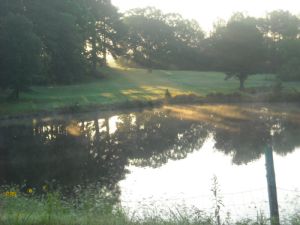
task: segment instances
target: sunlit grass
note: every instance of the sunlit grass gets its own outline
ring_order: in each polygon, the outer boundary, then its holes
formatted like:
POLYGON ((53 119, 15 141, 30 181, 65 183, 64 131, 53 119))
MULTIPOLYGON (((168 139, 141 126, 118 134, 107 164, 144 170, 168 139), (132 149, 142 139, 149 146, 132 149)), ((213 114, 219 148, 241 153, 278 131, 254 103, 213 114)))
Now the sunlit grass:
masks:
MULTIPOLYGON (((70 106, 80 106, 112 104, 134 100, 153 100, 163 98, 167 88, 172 96, 187 94, 194 94, 200 96, 205 96, 210 93, 231 93, 237 91, 240 83, 235 79, 224 81, 225 74, 216 72, 174 71, 154 70, 150 73, 142 69, 105 69, 106 78, 74 85, 46 87, 32 87, 32 91, 27 93, 22 93, 19 102, 7 103, 4 99, 4 95, 0 95, 0 115, 40 111, 47 111, 70 106)), ((246 82, 246 87, 269 87, 274 84, 275 77, 271 75, 256 75, 250 77, 246 82)), ((299 83, 291 83, 283 83, 286 90, 300 90, 299 83)))

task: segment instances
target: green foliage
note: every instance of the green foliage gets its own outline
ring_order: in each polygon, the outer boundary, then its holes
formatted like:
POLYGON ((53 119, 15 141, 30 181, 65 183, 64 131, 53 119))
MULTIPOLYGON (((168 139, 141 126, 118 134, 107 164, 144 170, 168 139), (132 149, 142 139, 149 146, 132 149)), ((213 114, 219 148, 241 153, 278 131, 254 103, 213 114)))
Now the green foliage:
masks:
POLYGON ((248 76, 254 74, 261 72, 263 63, 265 60, 265 52, 264 41, 262 33, 258 30, 252 18, 246 18, 241 15, 237 15, 231 19, 226 26, 221 26, 217 27, 212 37, 212 41, 213 47, 215 51, 215 59, 217 62, 219 70, 227 72, 227 78, 234 77, 240 80, 240 90, 244 89, 244 83, 248 76))
POLYGON ((259 29, 264 33, 265 39, 268 46, 268 57, 269 67, 273 72, 277 73, 282 80, 287 81, 299 80, 299 75, 300 43, 299 39, 300 29, 300 19, 296 16, 287 11, 279 10, 268 13, 265 19, 259 19, 258 24, 259 29))
POLYGON ((264 25, 265 31, 269 33, 272 37, 274 41, 277 41, 283 39, 294 39, 298 37, 300 30, 300 19, 296 16, 291 14, 290 12, 281 10, 277 10, 269 13, 268 12, 266 20, 264 21, 264 25))
POLYGON ((293 58, 291 59, 290 59, 282 65, 279 71, 279 78, 284 81, 299 81, 300 79, 300 58, 293 58))
POLYGON ((130 11, 124 21, 128 28, 129 32, 129 41, 128 39, 129 47, 129 53, 130 59, 140 65, 150 69, 155 68, 162 68, 163 66, 160 55, 161 56, 165 55, 167 40, 171 35, 171 31, 168 26, 164 23, 163 18, 162 12, 153 8, 147 8, 145 9, 138 9, 130 11))
POLYGON ((274 95, 279 94, 283 91, 283 85, 281 80, 279 80, 275 81, 275 82, 272 88, 273 88, 273 94, 276 94, 274 95))
POLYGON ((277 71, 278 74, 280 79, 284 81, 296 81, 300 80, 300 41, 299 39, 295 39, 293 40, 283 40, 279 41, 277 45, 281 56, 281 62, 279 67, 277 71))
POLYGON ((115 58, 123 54, 124 43, 123 43, 126 36, 126 32, 124 28, 123 24, 120 18, 121 16, 117 11, 117 10, 109 1, 105 0, 100 1, 94 0, 89 0, 84 8, 86 16, 85 26, 86 32, 86 56, 89 61, 92 73, 95 76, 100 75, 97 72, 97 66, 105 66, 107 63, 107 54, 109 53, 115 58))
POLYGON ((184 19, 181 15, 174 13, 166 13, 151 7, 139 9, 134 9, 122 14, 112 4, 110 0, 47 0, 41 1, 21 0, 0 0, 0 67, 1 71, 0 80, 0 87, 14 90, 14 98, 17 98, 19 91, 28 89, 33 84, 37 85, 70 84, 81 82, 89 77, 104 77, 99 69, 106 66, 109 54, 124 65, 147 68, 150 73, 153 69, 207 70, 225 72, 228 78, 234 77, 240 81, 240 89, 244 89, 244 84, 250 74, 271 72, 279 74, 281 80, 298 80, 299 62, 299 28, 300 20, 297 16, 285 11, 276 11, 268 13, 265 18, 256 19, 245 16, 241 13, 235 13, 229 21, 217 24, 211 35, 206 37, 197 21, 184 19))
MULTIPOLYGON (((190 209, 188 210, 183 207, 178 206, 171 210, 170 211, 170 216, 159 215, 155 215, 155 209, 149 209, 149 215, 146 214, 141 217, 129 216, 122 208, 115 206, 113 210, 104 212, 98 210, 98 206, 94 204, 94 199, 83 197, 85 202, 91 206, 86 208, 77 207, 74 200, 65 200, 57 193, 49 193, 43 197, 33 195, 31 196, 26 196, 19 193, 16 197, 6 197, 1 194, 0 199, 2 204, 1 207, 0 223, 10 225, 30 225, 34 224, 39 225, 59 225, 63 224, 76 225, 113 225, 117 224, 124 225, 203 225, 217 225, 209 214, 196 209, 190 209)), ((266 220, 263 222, 259 220, 244 219, 239 222, 232 223, 230 224, 243 225, 261 225, 268 224, 266 220)), ((298 224, 296 215, 293 224, 298 224)), ((101 203, 105 205, 105 201, 101 203)))
POLYGON ((299 214, 295 214, 297 215, 292 216, 291 220, 291 224, 294 225, 299 225, 300 223, 300 215, 299 214))
POLYGON ((18 225, 44 224, 49 225, 58 224, 56 225, 65 224, 108 224, 105 222, 111 222, 112 224, 116 221, 121 220, 126 221, 125 216, 121 215, 115 218, 118 215, 113 212, 111 202, 105 200, 109 199, 107 198, 100 201, 95 201, 98 197, 97 193, 92 189, 81 190, 74 198, 65 198, 59 191, 51 192, 41 195, 35 194, 34 192, 30 194, 25 194, 18 191, 18 187, 9 189, 14 191, 15 196, 7 196, 3 195, 3 187, 0 191, 1 210, 0 221, 1 224, 18 225))
POLYGON ((68 1, 50 0, 45 1, 32 1, 26 2, 27 16, 33 21, 34 21, 36 33, 41 37, 43 44, 43 53, 41 58, 43 62, 45 79, 38 82, 51 83, 72 83, 76 81, 81 80, 84 75, 85 71, 84 47, 85 41, 82 30, 82 24, 80 24, 81 19, 79 15, 80 11, 76 11, 79 3, 75 4, 68 1))
POLYGON ((201 42, 204 38, 204 34, 197 22, 183 19, 179 14, 163 14, 160 10, 153 8, 145 8, 143 9, 135 9, 128 12, 125 15, 124 21, 128 29, 128 58, 135 63, 146 68, 173 68, 182 69, 187 68, 191 69, 200 67, 199 63, 201 42))
MULTIPOLYGON (((112 205, 104 200, 96 203, 94 199, 96 197, 93 190, 86 189, 83 193, 82 191, 75 197, 67 199, 63 198, 59 192, 52 192, 48 193, 43 196, 39 196, 34 193, 30 195, 23 194, 17 191, 18 187, 8 189, 17 193, 17 195, 11 197, 3 195, 3 191, 8 188, 0 188, 1 193, 0 198, 1 206, 0 223, 10 225, 59 225, 63 224, 74 225, 160 225, 218 225, 218 222, 207 212, 202 211, 196 208, 185 208, 185 206, 175 206, 170 210, 169 215, 157 215, 154 208, 148 210, 148 212, 141 216, 128 215, 124 209, 116 205, 112 205), (89 205, 86 207, 77 204, 82 201, 82 204, 89 205), (103 211, 102 208, 108 206, 108 210, 103 211), (84 192, 91 192, 85 195, 84 192)), ((222 224, 235 225, 265 225, 269 224, 269 219, 265 217, 259 210, 256 218, 242 218, 233 222, 229 214, 222 224)), ((295 213, 281 220, 283 224, 287 224, 300 225, 299 213, 295 213)))
POLYGON ((10 14, 2 19, 2 26, 0 30, 0 65, 1 75, 0 79, 2 88, 9 88, 13 90, 13 98, 18 99, 20 91, 25 90, 32 82, 35 76, 39 73, 41 49, 41 41, 37 35, 33 31, 33 25, 26 17, 16 14, 10 14))
MULTIPOLYGON (((109 53, 115 57, 122 55, 121 41, 124 37, 125 31, 122 27, 120 16, 110 2, 106 0, 99 1, 95 0, 90 0, 86 1, 82 0, 68 1, 70 0, 19 1, 15 0, 7 1, 0 1, 1 12, 0 19, 0 24, 1 30, 6 36, 15 34, 16 36, 25 31, 34 33, 41 42, 32 46, 41 47, 38 60, 42 62, 41 76, 31 79, 36 84, 68 84, 82 81, 88 74, 93 75, 97 74, 96 70, 97 66, 101 66, 106 64, 106 55, 109 53), (15 28, 14 24, 7 24, 5 17, 12 13, 22 17, 23 25, 28 27, 20 30, 15 28), (25 25, 26 21, 30 21, 30 25, 25 25)), ((2 58, 5 59, 16 55, 14 51, 24 52, 26 55, 26 49, 21 49, 16 44, 15 49, 11 49, 4 52, 2 58)), ((36 62, 36 54, 28 54, 26 60, 36 62)), ((8 65, 5 61, 1 60, 0 64, 12 68, 12 64, 8 65)), ((2 45, 7 46, 3 39, 2 45)), ((33 68, 39 68, 35 66, 30 66, 33 68)), ((19 83, 24 83, 21 79, 19 83)))

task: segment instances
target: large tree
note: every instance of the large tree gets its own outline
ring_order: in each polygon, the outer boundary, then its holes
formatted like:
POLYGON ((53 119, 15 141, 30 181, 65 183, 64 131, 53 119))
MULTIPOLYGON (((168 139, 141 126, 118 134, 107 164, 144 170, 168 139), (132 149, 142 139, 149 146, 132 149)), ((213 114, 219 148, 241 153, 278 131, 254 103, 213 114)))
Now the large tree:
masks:
POLYGON ((38 75, 40 64, 41 48, 42 44, 40 39, 33 31, 33 25, 27 18, 21 15, 13 14, 8 14, 2 21, 0 29, 0 68, 1 72, 0 81, 2 87, 13 90, 12 98, 19 99, 19 92, 26 89, 31 83, 35 75, 38 75))
POLYGON ((215 59, 219 70, 225 71, 227 75, 226 79, 233 77, 238 79, 240 83, 240 90, 244 90, 244 84, 249 75, 255 74, 261 72, 265 59, 265 48, 264 39, 262 34, 257 27, 254 19, 245 17, 242 15, 235 15, 226 25, 217 27, 212 37, 213 41, 213 47, 215 50, 215 59))
POLYGON ((170 59, 169 64, 173 65, 178 69, 203 69, 204 60, 203 53, 204 33, 199 24, 194 20, 190 20, 184 19, 181 15, 177 14, 165 14, 165 21, 172 29, 172 38, 169 39, 168 44, 169 50, 168 54, 167 59, 170 59))
POLYGON ((258 28, 263 32, 268 48, 267 55, 268 53, 268 67, 270 72, 275 73, 279 73, 281 77, 289 78, 295 77, 295 72, 299 71, 299 68, 297 68, 299 54, 297 52, 298 46, 297 41, 299 37, 300 33, 300 19, 296 16, 287 11, 277 10, 278 11, 273 11, 267 14, 265 18, 258 19, 258 28), (287 75, 288 76, 282 75, 284 70, 287 75))
POLYGON ((85 47, 85 39, 83 27, 83 22, 82 5, 81 0, 72 1, 60 0, 52 0, 36 1, 24 0, 26 10, 25 15, 34 22, 34 29, 43 42, 43 58, 44 72, 47 83, 71 83, 82 79, 85 74, 85 68, 86 64, 84 55, 85 47))
POLYGON ((268 13, 266 18, 265 21, 265 32, 267 32, 269 36, 271 36, 274 41, 278 41, 284 39, 296 39, 298 36, 300 32, 300 19, 296 16, 287 11, 279 10, 268 13))
POLYGON ((135 9, 130 11, 125 14, 124 21, 128 28, 129 33, 128 38, 128 55, 130 59, 137 64, 150 70, 153 68, 176 69, 189 69, 199 67, 199 56, 201 43, 204 38, 204 34, 197 22, 183 19, 179 14, 163 14, 160 10, 150 7, 147 8, 135 9))
POLYGON ((145 8, 143 9, 135 9, 127 12, 124 21, 129 30, 128 43, 129 48, 128 53, 130 59, 139 65, 148 68, 150 72, 154 68, 165 68, 163 57, 167 54, 167 45, 170 40, 170 37, 172 37, 172 33, 171 29, 164 21, 164 16, 161 11, 154 8, 145 8))
POLYGON ((97 76, 97 66, 105 66, 107 63, 107 55, 109 54, 116 58, 123 54, 123 41, 125 38, 125 30, 123 24, 121 20, 121 16, 118 12, 116 8, 112 5, 110 0, 88 0, 85 5, 86 23, 86 32, 87 38, 86 45, 86 53, 87 57, 90 62, 92 73, 97 76))
POLYGON ((299 39, 300 31, 300 19, 296 16, 287 11, 280 10, 274 11, 267 14, 266 18, 260 20, 263 22, 261 24, 266 38, 269 39, 269 44, 270 42, 269 49, 270 63, 274 69, 273 72, 277 73, 282 80, 300 80, 300 49, 299 51, 300 43, 299 39))

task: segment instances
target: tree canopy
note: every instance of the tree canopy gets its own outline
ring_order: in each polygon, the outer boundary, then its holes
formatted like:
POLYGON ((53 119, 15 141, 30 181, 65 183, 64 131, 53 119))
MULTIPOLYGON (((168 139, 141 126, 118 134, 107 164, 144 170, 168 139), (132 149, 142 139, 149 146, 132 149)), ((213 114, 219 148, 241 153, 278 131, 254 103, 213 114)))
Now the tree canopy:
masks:
POLYGON ((2 25, 0 31, 0 61, 1 75, 0 79, 2 87, 10 87, 13 91, 13 98, 19 98, 19 92, 31 84, 33 79, 38 75, 40 66, 40 60, 42 43, 38 36, 33 31, 33 25, 26 17, 16 14, 8 14, 2 21, 2 25))
POLYGON ((179 69, 190 69, 199 68, 199 63, 201 59, 201 53, 200 49, 201 43, 204 38, 204 33, 196 21, 187 20, 178 14, 164 14, 159 10, 149 7, 151 8, 137 9, 131 10, 125 14, 124 21, 127 26, 128 32, 128 51, 127 51, 129 60, 133 61, 137 64, 144 67, 150 68, 179 69))
POLYGON ((69 84, 78 82, 90 77, 102 77, 99 67, 107 66, 108 56, 112 56, 118 62, 128 66, 138 66, 149 70, 156 69, 203 70, 221 71, 227 73, 227 78, 234 77, 240 80, 240 89, 244 89, 244 84, 249 75, 262 72, 278 74, 281 80, 300 80, 299 66, 300 58, 299 48, 300 44, 300 18, 290 12, 279 10, 268 13, 264 18, 252 18, 239 13, 234 14, 229 21, 217 24, 213 32, 206 35, 195 20, 189 20, 176 13, 165 13, 153 7, 135 9, 122 13, 108 0, 46 0, 42 1, 22 0, 0 0, 0 41, 1 51, 0 55, 1 87, 13 91, 16 98, 18 92, 26 89, 32 84, 46 85, 53 84, 69 84))
POLYGON ((213 42, 213 46, 215 49, 216 54, 215 59, 221 71, 225 71, 227 75, 227 78, 234 77, 240 80, 240 90, 244 89, 244 83, 249 75, 258 73, 262 71, 262 66, 265 60, 265 49, 263 35, 256 26, 252 18, 247 18, 243 17, 237 18, 233 17, 225 26, 219 26, 215 31, 212 36, 213 42))

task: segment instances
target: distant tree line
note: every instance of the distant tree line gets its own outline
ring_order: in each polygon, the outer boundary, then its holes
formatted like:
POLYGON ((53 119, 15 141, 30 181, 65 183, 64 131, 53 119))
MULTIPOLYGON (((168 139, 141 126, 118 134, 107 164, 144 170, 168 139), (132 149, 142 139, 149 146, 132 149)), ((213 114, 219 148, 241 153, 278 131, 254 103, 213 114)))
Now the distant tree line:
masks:
POLYGON ((68 84, 84 80, 87 76, 101 77, 100 67, 106 65, 109 54, 119 63, 128 66, 147 68, 150 72, 154 69, 205 70, 221 71, 227 73, 227 78, 234 77, 240 80, 240 88, 243 89, 245 81, 249 75, 262 72, 275 73, 283 80, 300 80, 300 18, 286 11, 275 11, 267 14, 265 18, 254 18, 238 13, 233 15, 228 22, 218 21, 209 35, 205 34, 197 22, 193 20, 187 20, 178 14, 166 14, 155 8, 134 9, 122 14, 112 5, 110 0, 0 0, 0 88, 12 90, 12 97, 18 98, 19 92, 26 90, 31 84, 68 84))

